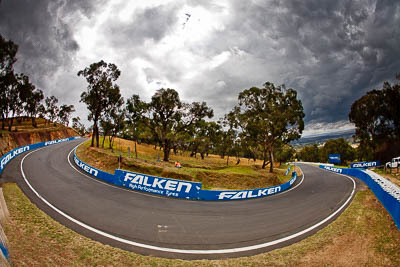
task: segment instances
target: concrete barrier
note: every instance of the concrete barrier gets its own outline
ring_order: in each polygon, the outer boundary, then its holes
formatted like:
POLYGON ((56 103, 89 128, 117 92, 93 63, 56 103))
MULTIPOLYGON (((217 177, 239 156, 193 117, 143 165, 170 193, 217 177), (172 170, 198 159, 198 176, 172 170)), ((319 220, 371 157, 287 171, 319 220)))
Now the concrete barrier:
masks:
POLYGON ((400 228, 400 187, 399 187, 388 180, 373 172, 369 170, 365 170, 356 168, 343 168, 321 165, 319 167, 328 171, 339 173, 341 174, 353 176, 361 180, 366 183, 391 216, 393 219, 399 230, 400 228))

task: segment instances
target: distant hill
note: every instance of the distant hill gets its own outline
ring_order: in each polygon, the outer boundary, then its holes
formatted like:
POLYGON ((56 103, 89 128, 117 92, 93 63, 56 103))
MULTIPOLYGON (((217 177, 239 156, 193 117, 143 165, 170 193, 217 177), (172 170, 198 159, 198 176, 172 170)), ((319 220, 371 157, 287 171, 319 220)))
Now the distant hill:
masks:
POLYGON ((352 143, 354 142, 353 137, 356 131, 352 130, 347 130, 345 131, 337 132, 318 135, 309 136, 301 137, 299 140, 292 142, 292 145, 297 146, 302 146, 314 144, 322 144, 326 142, 327 140, 332 139, 344 138, 345 139, 352 143))

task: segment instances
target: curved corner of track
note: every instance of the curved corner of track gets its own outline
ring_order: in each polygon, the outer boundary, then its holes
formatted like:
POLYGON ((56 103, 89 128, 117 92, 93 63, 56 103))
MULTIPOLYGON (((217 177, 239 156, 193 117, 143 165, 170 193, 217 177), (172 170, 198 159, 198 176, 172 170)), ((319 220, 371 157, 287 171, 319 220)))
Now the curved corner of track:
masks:
MULTIPOLYGON (((152 255, 169 258, 198 259, 212 259, 253 255, 291 244, 311 235, 328 224, 343 212, 354 196, 357 183, 350 177, 337 175, 305 164, 300 165, 303 175, 290 190, 268 197, 250 200, 215 202, 189 201, 158 197, 121 188, 102 182, 79 171, 70 160, 71 152, 81 140, 54 145, 30 152, 22 157, 17 181, 25 193, 37 206, 56 220, 81 234, 110 245, 146 255, 152 255)), ((15 166, 10 168, 10 172, 16 172, 15 166)))

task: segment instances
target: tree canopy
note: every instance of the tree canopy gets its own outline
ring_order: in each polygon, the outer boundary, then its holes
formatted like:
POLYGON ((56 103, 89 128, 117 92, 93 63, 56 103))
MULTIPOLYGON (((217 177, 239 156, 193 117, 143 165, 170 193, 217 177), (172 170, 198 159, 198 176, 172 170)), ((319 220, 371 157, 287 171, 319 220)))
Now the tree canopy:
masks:
MULTIPOLYGON (((400 82, 393 84, 384 81, 383 87, 379 90, 374 89, 368 92, 363 96, 352 104, 349 116, 350 122, 354 123, 356 127, 356 131, 355 136, 360 143, 359 156, 361 159, 372 160, 374 154, 370 151, 376 152, 378 146, 388 143, 399 142, 400 138, 400 82)), ((400 80, 400 75, 397 75, 397 79, 400 80)))
POLYGON ((288 143, 301 137, 301 134, 304 128, 304 123, 303 119, 305 115, 301 101, 297 99, 297 92, 292 89, 287 89, 284 85, 276 86, 272 83, 266 82, 263 88, 252 87, 241 92, 238 97, 239 105, 233 111, 236 117, 241 130, 240 134, 243 139, 257 147, 261 152, 263 160, 263 169, 267 165, 267 161, 269 157, 270 172, 273 172, 274 150, 274 146, 278 141, 284 144, 288 143))
POLYGON ((87 91, 82 93, 80 101, 85 103, 89 111, 88 120, 93 122, 93 134, 91 146, 94 146, 94 140, 96 140, 96 146, 99 147, 99 130, 98 123, 102 116, 106 111, 108 107, 121 101, 121 96, 119 86, 115 82, 119 77, 121 73, 115 64, 110 63, 108 64, 102 60, 92 64, 88 67, 78 72, 78 76, 82 76, 85 77, 88 84, 87 91))
POLYGON ((189 130, 190 127, 206 117, 211 118, 213 115, 213 111, 204 103, 194 102, 191 104, 181 102, 178 92, 176 90, 168 88, 166 89, 163 88, 156 91, 156 92, 152 97, 150 102, 146 103, 140 100, 139 96, 134 96, 128 100, 128 116, 132 122, 136 123, 140 121, 150 128, 155 140, 162 146, 164 155, 163 160, 165 161, 169 161, 170 150, 173 148, 177 137, 181 133, 189 130))

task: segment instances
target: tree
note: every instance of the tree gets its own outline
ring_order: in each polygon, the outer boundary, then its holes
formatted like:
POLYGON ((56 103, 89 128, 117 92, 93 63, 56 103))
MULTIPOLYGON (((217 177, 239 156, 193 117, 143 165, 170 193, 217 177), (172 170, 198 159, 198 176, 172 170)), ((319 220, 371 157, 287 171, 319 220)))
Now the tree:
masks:
POLYGON ((99 147, 99 134, 98 123, 101 117, 105 112, 107 107, 119 101, 121 97, 119 86, 114 83, 119 77, 121 73, 115 64, 110 63, 108 64, 102 60, 92 64, 88 67, 78 72, 78 76, 82 76, 85 77, 88 84, 87 91, 82 93, 80 102, 85 102, 90 113, 88 116, 89 121, 93 121, 93 133, 91 146, 94 147, 94 141, 96 138, 96 146, 99 147))
POLYGON ((3 77, 8 73, 13 71, 13 66, 16 61, 17 61, 16 56, 18 49, 18 45, 17 45, 10 40, 6 41, 0 33, 0 77, 3 77))
POLYGON ((287 162, 293 159, 296 151, 295 150, 290 144, 278 144, 275 149, 275 156, 276 160, 280 163, 281 166, 282 162, 287 162))
POLYGON ((319 162, 321 161, 320 157, 320 150, 317 144, 312 144, 314 145, 309 145, 302 148, 300 152, 298 154, 298 158, 303 161, 308 162, 319 162))
POLYGON ((107 135, 109 139, 109 148, 113 150, 113 141, 117 134, 124 129, 125 125, 125 119, 126 115, 124 110, 119 107, 111 109, 110 109, 101 120, 100 123, 103 130, 103 137, 104 135, 102 146, 104 149, 104 144, 106 137, 107 135))
POLYGON ((46 97, 45 102, 45 112, 47 117, 50 122, 55 124, 56 119, 59 113, 59 107, 57 106, 58 100, 55 96, 49 96, 51 97, 46 97))
POLYGON ((343 164, 347 164, 349 162, 354 160, 356 155, 356 152, 354 148, 349 145, 347 141, 343 138, 338 138, 340 139, 331 139, 326 142, 321 150, 321 161, 324 162, 328 162, 329 153, 330 154, 340 154, 341 156, 341 161, 343 164))
POLYGON ((173 89, 159 89, 153 96, 150 103, 146 104, 146 111, 143 115, 142 120, 152 131, 155 137, 163 148, 164 155, 163 160, 168 162, 171 148, 172 148, 176 138, 180 133, 185 131, 190 127, 205 117, 211 118, 213 115, 213 110, 207 107, 205 102, 200 103, 194 102, 191 104, 181 103, 178 92, 173 89))
POLYGON ((64 125, 67 126, 68 126, 70 119, 71 113, 75 112, 74 106, 73 105, 69 105, 63 104, 65 105, 60 106, 58 114, 59 122, 64 125))
POLYGON ((18 99, 18 90, 17 88, 18 84, 17 79, 13 71, 7 73, 3 76, 1 78, 1 87, 2 87, 0 92, 1 110, 2 126, 2 130, 6 129, 5 128, 5 122, 8 118, 10 114, 12 108, 16 108, 19 102, 18 99), (16 102, 15 106, 11 104, 16 102))
POLYGON ((215 122, 208 122, 203 119, 192 126, 190 131, 191 139, 191 147, 192 151, 191 156, 194 156, 196 158, 197 153, 200 153, 201 158, 204 159, 206 154, 208 154, 213 144, 211 139, 215 137, 218 126, 215 122))
POLYGON ((72 120, 72 128, 78 131, 78 133, 82 136, 86 134, 86 130, 84 125, 82 123, 81 124, 80 117, 74 117, 72 120))
MULTIPOLYGON (((400 138, 400 83, 393 84, 393 85, 388 82, 384 82, 382 89, 378 90, 375 89, 366 93, 366 94, 352 104, 349 116, 350 122, 354 123, 356 127, 355 137, 360 142, 359 157, 363 159, 372 160, 373 156, 372 154, 377 151, 378 146, 389 143, 399 142, 400 138)), ((400 80, 400 74, 395 77, 400 80)))
POLYGON ((28 101, 28 99, 32 92, 35 87, 31 84, 28 77, 22 74, 14 74, 14 72, 9 72, 3 79, 5 87, 3 89, 5 90, 1 93, 2 103, 1 110, 3 122, 2 126, 4 130, 4 120, 10 116, 10 118, 8 121, 8 131, 11 131, 14 119, 15 116, 21 114, 24 108, 24 104, 28 101))
POLYGON ((235 143, 238 137, 238 134, 236 130, 237 126, 237 123, 235 115, 237 115, 233 112, 230 112, 224 116, 224 118, 219 121, 220 129, 217 133, 217 135, 219 138, 216 148, 220 155, 222 159, 226 156, 228 156, 227 161, 227 166, 229 163, 229 158, 233 151, 235 146, 235 143))
POLYGON ((132 97, 127 100, 126 109, 127 126, 129 129, 130 134, 130 138, 133 139, 135 146, 134 148, 135 152, 135 156, 137 159, 137 142, 145 124, 143 118, 143 116, 147 109, 147 104, 142 101, 141 101, 139 96, 137 95, 133 95, 132 97))
POLYGON ((43 92, 39 89, 35 90, 33 89, 30 94, 27 98, 27 102, 25 108, 26 113, 31 117, 32 122, 32 126, 36 128, 37 126, 36 120, 36 116, 40 113, 41 109, 41 102, 44 98, 43 92))
POLYGON ((266 82, 263 88, 252 87, 240 93, 238 99, 240 104, 233 111, 236 115, 238 123, 241 129, 241 136, 247 141, 257 145, 262 154, 263 160, 262 168, 266 167, 268 156, 270 165, 270 172, 273 172, 274 152, 274 147, 277 141, 284 144, 288 143, 299 138, 304 128, 304 123, 303 119, 305 115, 303 109, 301 101, 297 99, 297 92, 292 89, 288 89, 283 85, 275 87, 274 83, 266 82))
POLYGON ((5 121, 9 114, 10 104, 10 96, 15 93, 8 91, 15 88, 16 84, 16 79, 13 68, 14 63, 17 61, 16 56, 18 50, 18 46, 10 40, 6 41, 1 34, 0 37, 0 117, 2 121, 2 128, 4 131, 5 125, 5 121))

